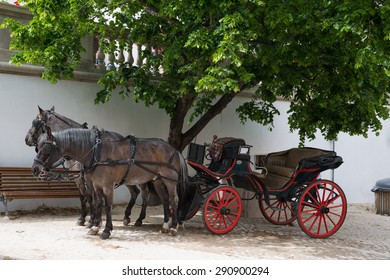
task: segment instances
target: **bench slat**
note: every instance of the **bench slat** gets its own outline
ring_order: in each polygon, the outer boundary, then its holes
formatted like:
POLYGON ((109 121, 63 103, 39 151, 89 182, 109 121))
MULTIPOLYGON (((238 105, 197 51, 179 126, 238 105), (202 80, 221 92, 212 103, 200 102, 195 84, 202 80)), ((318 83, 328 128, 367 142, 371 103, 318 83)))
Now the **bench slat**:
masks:
POLYGON ((26 180, 16 181, 1 181, 1 178, 0 181, 0 189, 3 187, 13 186, 17 185, 24 186, 22 185, 37 186, 63 186, 74 185, 75 183, 76 182, 68 181, 62 181, 60 182, 52 181, 49 183, 41 181, 30 181, 26 180))
POLYGON ((15 192, 32 191, 36 191, 40 190, 45 191, 45 190, 49 191, 62 190, 78 190, 77 186, 75 185, 70 185, 68 186, 53 186, 49 187, 45 186, 27 186, 21 187, 17 186, 0 188, 0 193, 11 192, 15 192))

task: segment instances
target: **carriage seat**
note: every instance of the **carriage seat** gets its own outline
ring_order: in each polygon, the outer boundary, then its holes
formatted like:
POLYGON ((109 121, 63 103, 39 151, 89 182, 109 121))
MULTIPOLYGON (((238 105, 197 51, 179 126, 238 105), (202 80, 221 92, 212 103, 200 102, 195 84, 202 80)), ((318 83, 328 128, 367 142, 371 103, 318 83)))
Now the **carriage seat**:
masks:
POLYGON ((267 155, 260 156, 260 160, 256 164, 260 167, 264 167, 267 171, 267 175, 262 179, 267 186, 271 189, 277 189, 281 188, 292 179, 301 160, 324 155, 329 154, 329 151, 305 147, 307 148, 293 148, 288 150, 277 152, 271 153, 267 155))
POLYGON ((223 137, 224 138, 219 138, 214 141, 208 150, 211 161, 208 169, 214 172, 223 174, 230 168, 233 163, 234 158, 235 159, 247 160, 251 159, 249 155, 239 155, 239 150, 241 146, 245 146, 246 144, 244 140, 239 138, 223 137))

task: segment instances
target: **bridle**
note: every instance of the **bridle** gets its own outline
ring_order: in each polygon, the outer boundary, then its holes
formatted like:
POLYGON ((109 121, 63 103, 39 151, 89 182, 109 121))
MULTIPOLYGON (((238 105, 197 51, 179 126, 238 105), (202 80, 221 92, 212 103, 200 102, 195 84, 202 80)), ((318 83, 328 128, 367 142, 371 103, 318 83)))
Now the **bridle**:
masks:
POLYGON ((42 180, 54 180, 52 179, 61 180, 63 179, 68 180, 73 180, 81 176, 79 171, 75 172, 71 171, 72 167, 78 163, 74 162, 70 167, 65 167, 64 163, 70 159, 65 156, 61 156, 60 159, 55 162, 51 165, 49 165, 49 161, 53 154, 55 150, 59 151, 55 141, 49 141, 45 141, 40 153, 37 154, 33 161, 43 166, 42 167, 41 171, 38 177, 42 180), (48 157, 44 160, 39 157, 46 148, 48 150, 44 153, 48 157), (62 165, 62 171, 52 171, 57 168, 62 165))
POLYGON ((54 152, 56 150, 59 152, 56 144, 55 141, 45 141, 43 146, 41 150, 34 159, 34 162, 36 162, 39 164, 41 164, 46 171, 50 171, 51 169, 56 168, 61 165, 63 165, 66 160, 65 157, 61 156, 61 158, 50 166, 49 165, 48 163, 54 152), (42 154, 47 155, 46 161, 39 158, 40 154, 42 154), (45 149, 47 150, 49 151, 45 151, 45 149), (49 149, 46 148, 49 147, 49 149))
MULTIPOLYGON (((86 169, 85 167, 81 170, 79 172, 75 172, 70 169, 79 163, 75 161, 71 166, 67 167, 63 164, 67 161, 72 159, 67 156, 62 155, 54 138, 51 142, 51 140, 45 140, 43 145, 40 151, 38 151, 38 146, 36 147, 37 151, 37 154, 33 161, 43 166, 38 176, 39 178, 47 180, 55 178, 59 180, 62 179, 72 180, 77 178, 83 174, 80 173, 85 173, 90 171, 94 169, 98 164, 100 164, 96 158, 97 151, 102 141, 99 136, 98 130, 96 130, 96 138, 95 143, 90 150, 86 152, 87 153, 80 158, 82 159, 92 154, 91 161, 91 166, 86 169), (49 162, 55 151, 57 151, 60 157, 57 161, 50 165, 49 162), (62 170, 60 171, 56 170, 54 171, 51 169, 55 169, 62 165, 62 170), (42 155, 45 156, 43 159, 39 158, 43 156, 42 155)), ((51 129, 47 128, 49 131, 51 129)))

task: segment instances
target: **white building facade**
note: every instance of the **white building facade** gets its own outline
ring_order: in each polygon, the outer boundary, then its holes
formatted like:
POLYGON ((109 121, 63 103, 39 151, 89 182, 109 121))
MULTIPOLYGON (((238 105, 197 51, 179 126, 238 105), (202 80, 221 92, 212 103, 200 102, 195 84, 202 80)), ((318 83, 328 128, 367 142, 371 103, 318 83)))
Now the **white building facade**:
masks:
MULTIPOLYGON (((169 120, 163 111, 134 103, 131 98, 122 100, 115 92, 109 103, 94 105, 95 96, 99 89, 96 83, 99 73, 81 69, 75 76, 77 80, 71 81, 62 80, 53 85, 39 77, 42 70, 38 67, 28 66, 17 67, 9 64, 8 59, 11 54, 8 50, 9 36, 4 29, 0 31, 0 166, 31 166, 35 155, 34 149, 25 145, 24 139, 32 121, 38 113, 38 105, 45 109, 49 109, 54 105, 55 111, 80 123, 88 122, 89 127, 95 125, 99 128, 115 131, 124 135, 133 134, 139 137, 155 137, 166 139, 168 134, 169 120)), ((331 178, 342 187, 349 203, 374 203, 374 194, 370 191, 376 181, 390 176, 390 119, 383 122, 383 129, 379 137, 371 133, 368 138, 340 134, 338 140, 334 142, 325 141, 320 135, 315 141, 304 143, 308 146, 326 149, 334 149, 344 160, 344 164, 332 173, 326 171, 323 177, 331 178)), ((248 144, 253 146, 251 150, 252 155, 264 154, 296 147, 300 143, 297 133, 290 133, 287 121, 288 102, 278 101, 277 106, 282 114, 275 119, 273 131, 251 121, 242 126, 235 113, 235 108, 245 101, 245 97, 240 97, 235 100, 201 132, 196 139, 197 143, 211 142, 213 135, 243 138, 248 144)), ((54 200, 17 200, 9 203, 9 211, 31 209, 43 204, 57 206, 78 206, 80 202, 76 199, 54 200)), ((0 18, 8 16, 26 16, 25 10, 19 11, 7 4, 0 3, 0 18)), ((120 187, 115 194, 115 203, 129 202, 128 189, 120 187)), ((91 47, 85 63, 93 63, 93 51, 91 47)), ((3 205, 0 204, 0 212, 4 211, 3 205)))

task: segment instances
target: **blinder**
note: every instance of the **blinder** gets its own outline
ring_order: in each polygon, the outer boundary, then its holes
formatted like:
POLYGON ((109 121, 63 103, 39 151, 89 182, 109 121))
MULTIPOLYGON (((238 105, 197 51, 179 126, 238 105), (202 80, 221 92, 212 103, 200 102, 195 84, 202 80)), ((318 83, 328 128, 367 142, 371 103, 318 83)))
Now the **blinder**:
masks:
POLYGON ((57 146, 56 147, 56 142, 48 141, 44 141, 44 145, 37 155, 34 161, 42 165, 45 170, 48 171, 53 168, 57 167, 65 162, 65 158, 63 157, 62 157, 56 162, 51 166, 48 166, 48 162, 57 146))
POLYGON ((37 130, 41 127, 43 123, 41 119, 34 119, 32 122, 32 126, 37 130))

